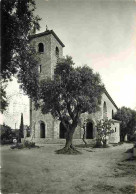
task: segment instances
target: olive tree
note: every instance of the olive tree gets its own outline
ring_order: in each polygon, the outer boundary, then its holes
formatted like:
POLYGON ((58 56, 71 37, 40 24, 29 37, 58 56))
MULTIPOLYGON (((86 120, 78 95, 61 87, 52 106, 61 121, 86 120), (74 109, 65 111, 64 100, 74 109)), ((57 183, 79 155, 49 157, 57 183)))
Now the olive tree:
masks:
POLYGON ((94 73, 92 69, 87 66, 79 67, 74 68, 74 64, 71 57, 65 57, 67 58, 60 59, 56 66, 54 73, 54 79, 49 78, 41 81, 40 85, 39 94, 37 95, 38 99, 35 102, 37 108, 41 108, 43 114, 51 113, 53 117, 59 119, 62 123, 66 129, 66 143, 64 148, 57 153, 63 153, 75 150, 73 146, 73 135, 78 124, 80 119, 81 114, 86 112, 93 113, 99 110, 99 106, 101 102, 101 97, 104 90, 104 87, 101 81, 100 75, 98 73, 94 73))

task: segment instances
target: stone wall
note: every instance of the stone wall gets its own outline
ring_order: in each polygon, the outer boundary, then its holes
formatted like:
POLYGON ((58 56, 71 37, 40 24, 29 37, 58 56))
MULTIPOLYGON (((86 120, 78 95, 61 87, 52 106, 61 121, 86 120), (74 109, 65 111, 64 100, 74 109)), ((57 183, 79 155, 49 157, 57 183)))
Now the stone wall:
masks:
MULTIPOLYGON (((102 95, 102 101, 101 106, 103 110, 103 105, 105 101, 106 102, 107 110, 107 115, 108 119, 112 119, 112 109, 114 113, 118 110, 117 109, 107 96, 105 93, 102 95)), ((103 111, 102 112, 102 119, 103 117, 103 111)))
POLYGON ((53 138, 54 136, 54 120, 52 116, 50 115, 52 114, 45 114, 47 115, 42 114, 40 110, 34 110, 34 104, 32 107, 32 131, 35 131, 35 137, 40 138, 40 122, 43 121, 45 125, 45 137, 48 138, 53 138))
POLYGON ((54 73, 54 69, 56 65, 57 61, 56 52, 56 46, 59 50, 59 57, 62 58, 63 56, 63 49, 59 42, 55 39, 53 35, 51 33, 51 77, 53 77, 54 73))
MULTIPOLYGON (((60 44, 52 34, 48 34, 48 35, 37 37, 31 40, 31 43, 35 48, 38 53, 38 45, 39 43, 43 43, 44 45, 44 51, 43 53, 39 53, 40 61, 38 65, 42 65, 42 70, 40 74, 40 79, 44 79, 48 77, 53 77, 54 71, 55 66, 57 61, 56 52, 56 47, 58 47, 59 51, 59 57, 62 57, 63 55, 63 48, 60 44)), ((48 139, 48 137, 53 138, 57 138, 59 137, 58 130, 58 126, 56 129, 56 124, 54 120, 50 114, 44 115, 42 114, 40 110, 37 110, 37 112, 34 108, 34 104, 33 104, 30 99, 30 124, 32 131, 35 129, 35 135, 36 137, 40 137, 40 123, 38 122, 43 121, 45 124, 45 135, 48 139), (54 126, 55 123, 55 128, 54 126)))
POLYGON ((31 44, 33 45, 37 52, 39 56, 40 60, 38 65, 41 65, 42 70, 40 74, 40 79, 44 79, 50 76, 51 76, 51 34, 49 34, 49 35, 37 37, 31 40, 31 44), (39 43, 43 43, 44 45, 44 51, 43 53, 39 53, 38 50, 38 45, 39 43))
MULTIPOLYGON (((45 125, 45 133, 46 131, 45 137, 48 138, 55 139, 59 139, 60 127, 60 121, 56 120, 49 114, 43 115, 40 110, 35 111, 33 105, 32 112, 32 126, 33 130, 35 127, 35 136, 36 138, 40 138, 40 121, 44 121, 45 125)), ((97 112, 92 114, 88 114, 86 113, 81 115, 81 125, 78 125, 75 131, 73 138, 76 139, 81 139, 83 136, 83 129, 81 126, 83 125, 83 121, 86 119, 89 119, 93 124, 93 136, 95 139, 97 131, 96 128, 97 120, 99 120, 103 118, 103 103, 106 102, 107 106, 107 115, 110 120, 112 116, 112 110, 114 110, 115 112, 116 109, 109 100, 105 94, 104 93, 102 97, 101 110, 97 112)), ((115 122, 115 123, 112 128, 115 130, 116 127, 116 131, 112 134, 111 133, 110 140, 108 140, 112 143, 116 143, 120 141, 120 136, 119 131, 120 133, 119 123, 115 122)), ((42 141, 44 141, 43 139, 42 141)))
POLYGON ((114 121, 114 125, 113 123, 112 128, 114 131, 111 135, 110 133, 109 139, 109 142, 112 143, 119 143, 120 141, 120 123, 116 121, 114 121))

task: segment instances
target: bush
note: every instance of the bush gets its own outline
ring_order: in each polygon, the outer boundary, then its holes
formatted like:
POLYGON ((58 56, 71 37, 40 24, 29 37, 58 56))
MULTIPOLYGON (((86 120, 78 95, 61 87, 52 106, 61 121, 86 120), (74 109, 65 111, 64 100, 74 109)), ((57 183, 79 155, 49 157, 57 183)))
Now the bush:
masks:
POLYGON ((23 143, 24 147, 29 148, 31 148, 35 147, 35 142, 31 142, 27 140, 26 141, 25 139, 23 143))
POLYGON ((11 127, 8 126, 4 124, 2 125, 0 125, 0 143, 3 144, 9 144, 13 143, 13 137, 16 137, 16 135, 14 131, 12 131, 11 127))
POLYGON ((94 148, 102 148, 103 146, 102 142, 97 140, 95 146, 94 144, 94 148))
POLYGON ((32 148, 39 147, 35 145, 35 142, 31 142, 27 140, 23 140, 25 141, 22 143, 18 143, 14 144, 9 148, 13 149, 17 148, 17 149, 30 148, 28 149, 32 148))
POLYGON ((1 143, 2 145, 7 144, 12 144, 13 142, 13 140, 11 139, 1 139, 1 143))
POLYGON ((17 143, 12 145, 9 147, 12 149, 18 148, 16 149, 22 149, 23 148, 23 144, 21 143, 17 143))
POLYGON ((104 148, 110 147, 108 146, 107 145, 108 141, 107 141, 110 134, 114 132, 114 130, 112 128, 112 124, 114 124, 114 122, 110 119, 109 121, 108 118, 104 119, 106 120, 103 119, 99 121, 97 121, 97 126, 96 124, 97 130, 96 143, 95 147, 99 148, 103 147, 104 148))

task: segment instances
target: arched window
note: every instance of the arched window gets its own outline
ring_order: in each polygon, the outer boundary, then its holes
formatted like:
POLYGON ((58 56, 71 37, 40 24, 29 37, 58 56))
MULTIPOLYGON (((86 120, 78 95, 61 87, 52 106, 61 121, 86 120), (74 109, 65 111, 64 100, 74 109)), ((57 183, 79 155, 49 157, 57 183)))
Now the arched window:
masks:
POLYGON ((62 122, 60 124, 60 129, 59 138, 64 139, 66 136, 66 129, 62 122))
POLYGON ((43 43, 39 43, 38 46, 38 51, 41 53, 45 52, 44 51, 44 44, 43 43))
POLYGON ((86 126, 86 139, 93 139, 93 123, 92 122, 88 122, 86 126))
POLYGON ((103 119, 106 119, 107 117, 107 107, 106 102, 104 102, 103 107, 103 119))
POLYGON ((59 50, 57 46, 55 52, 57 59, 58 61, 59 58, 59 50))
POLYGON ((114 111, 112 109, 112 120, 114 116, 114 111))
POLYGON ((45 138, 45 125, 43 121, 41 121, 40 124, 40 138, 45 138))

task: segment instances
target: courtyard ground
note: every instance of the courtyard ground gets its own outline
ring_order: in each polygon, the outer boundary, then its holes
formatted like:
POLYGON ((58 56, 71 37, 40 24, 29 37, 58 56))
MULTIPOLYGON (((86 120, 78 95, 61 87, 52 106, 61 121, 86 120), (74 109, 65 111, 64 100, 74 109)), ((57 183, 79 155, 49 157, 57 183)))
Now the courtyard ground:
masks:
POLYGON ((38 148, 33 149, 11 150, 9 146, 2 146, 1 149, 2 163, 1 176, 2 194, 13 194, 17 193, 22 194, 76 194, 80 193, 87 194, 132 194, 136 193, 136 160, 127 160, 132 154, 126 150, 132 148, 132 144, 125 143, 114 147, 106 148, 84 148, 78 147, 78 150, 83 153, 80 155, 59 155, 55 154, 55 150, 62 148, 63 145, 59 145, 51 144, 42 145, 38 148))

